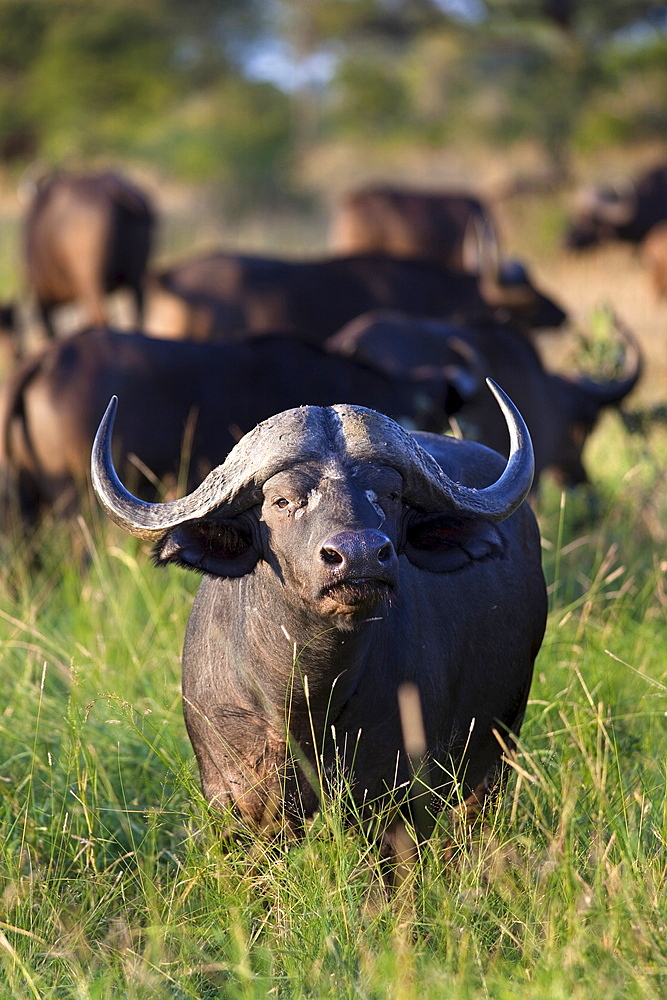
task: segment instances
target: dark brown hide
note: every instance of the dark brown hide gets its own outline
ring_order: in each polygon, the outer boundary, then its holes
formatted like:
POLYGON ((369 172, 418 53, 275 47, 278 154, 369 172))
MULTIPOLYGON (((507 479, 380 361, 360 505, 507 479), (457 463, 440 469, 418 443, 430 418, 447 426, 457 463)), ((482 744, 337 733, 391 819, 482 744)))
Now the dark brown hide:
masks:
POLYGON ((466 192, 428 192, 378 185, 355 190, 344 195, 334 212, 331 245, 334 252, 341 255, 383 253, 399 257, 429 259, 456 270, 477 273, 478 267, 476 240, 485 239, 498 243, 497 233, 488 207, 478 198, 466 192))
POLYGON ((39 182, 26 219, 25 246, 28 283, 36 298, 49 336, 54 337, 52 313, 55 306, 73 302, 83 307, 85 322, 100 325, 107 321, 106 294, 120 287, 130 288, 136 305, 137 321, 141 319, 143 300, 143 281, 152 241, 155 215, 146 194, 126 178, 115 172, 82 175, 59 172, 39 182))
MULTIPOLYGON (((444 345, 456 338, 474 350, 481 377, 492 378, 505 387, 520 408, 532 437, 535 456, 535 484, 545 470, 549 470, 562 485, 571 486, 588 481, 582 458, 583 448, 604 407, 618 405, 634 386, 641 374, 639 352, 634 338, 627 351, 633 356, 627 376, 598 383, 579 374, 567 377, 547 371, 533 345, 510 324, 480 324, 476 326, 461 326, 388 313, 374 313, 359 318, 327 341, 327 349, 348 357, 374 364, 398 377, 419 366, 438 365, 443 357, 444 345)), ((507 455, 508 442, 504 423, 492 401, 483 393, 477 393, 463 404, 456 417, 465 434, 507 455)))
POLYGON ((652 284, 657 297, 662 298, 667 294, 667 220, 656 224, 649 231, 640 246, 640 253, 642 261, 649 273, 652 284))
POLYGON ((612 240, 621 240, 636 244, 640 243, 657 223, 667 219, 667 165, 661 164, 639 175, 634 182, 627 181, 617 186, 608 185, 583 190, 578 197, 578 208, 565 236, 566 248, 577 250, 612 240))
MULTIPOLYGON (((510 314, 526 329, 560 326, 567 315, 554 303, 531 285, 529 295, 524 294, 529 280, 522 268, 518 284, 514 266, 505 284, 451 270, 429 261, 397 259, 381 255, 332 258, 317 260, 284 260, 218 252, 197 257, 166 270, 152 279, 152 294, 159 305, 160 295, 169 300, 161 305, 181 308, 169 335, 197 339, 228 339, 254 332, 283 331, 318 345, 355 317, 373 308, 391 308, 411 314, 470 320, 510 314)), ((160 317, 153 318, 149 307, 147 321, 149 332, 161 336, 160 317)))

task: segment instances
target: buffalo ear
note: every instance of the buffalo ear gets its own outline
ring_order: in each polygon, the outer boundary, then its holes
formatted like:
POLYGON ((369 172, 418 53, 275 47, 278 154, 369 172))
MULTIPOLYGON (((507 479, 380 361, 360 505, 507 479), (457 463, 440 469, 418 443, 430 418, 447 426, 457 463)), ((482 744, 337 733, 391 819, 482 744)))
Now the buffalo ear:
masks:
POLYGON ((186 568, 224 578, 242 577, 253 570, 259 558, 259 551, 255 545, 251 526, 241 519, 225 521, 210 518, 183 522, 172 529, 154 546, 153 555, 156 565, 175 563, 186 568))
POLYGON ((504 549, 501 536, 494 524, 480 517, 466 517, 412 512, 405 530, 404 540, 401 549, 413 565, 430 572, 439 573, 456 572, 474 561, 501 557, 504 549))

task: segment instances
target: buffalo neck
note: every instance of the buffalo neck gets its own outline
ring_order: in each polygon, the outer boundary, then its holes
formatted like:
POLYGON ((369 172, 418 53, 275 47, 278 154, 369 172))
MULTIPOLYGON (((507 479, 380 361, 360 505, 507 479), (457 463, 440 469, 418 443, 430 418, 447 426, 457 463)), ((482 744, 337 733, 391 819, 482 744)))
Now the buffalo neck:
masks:
POLYGON ((302 730, 309 732, 311 725, 320 733, 325 726, 333 724, 357 686, 372 646, 375 657, 386 640, 387 616, 391 611, 387 601, 381 601, 373 611, 358 618, 319 615, 306 601, 287 593, 288 588, 277 586, 273 570, 261 563, 253 574, 243 579, 244 626, 235 630, 233 660, 244 665, 244 683, 251 684, 265 704, 289 706, 290 726, 295 735, 302 730))

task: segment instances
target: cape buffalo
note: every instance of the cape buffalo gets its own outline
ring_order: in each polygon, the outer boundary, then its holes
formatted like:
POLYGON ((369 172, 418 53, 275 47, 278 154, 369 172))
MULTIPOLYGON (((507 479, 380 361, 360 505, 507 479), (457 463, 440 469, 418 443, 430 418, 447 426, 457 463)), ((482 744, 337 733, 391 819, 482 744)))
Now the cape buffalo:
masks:
MULTIPOLYGON (((625 331, 627 372, 620 378, 597 381, 583 375, 563 376, 546 370, 534 346, 510 324, 494 323, 462 326, 390 313, 378 312, 359 317, 327 342, 326 349, 375 365, 396 377, 405 376, 410 370, 439 364, 445 342, 451 346, 453 337, 468 346, 476 360, 470 367, 480 378, 489 376, 506 386, 522 412, 531 434, 535 455, 535 483, 546 469, 564 486, 571 487, 589 481, 582 460, 583 448, 603 408, 619 404, 635 386, 641 374, 641 359, 637 342, 625 331)), ((505 431, 496 408, 482 392, 469 396, 457 416, 467 435, 503 453, 507 451, 505 431)))
POLYGON ((153 276, 149 298, 157 311, 154 315, 149 304, 146 326, 150 333, 199 339, 228 339, 244 331, 283 330, 318 344, 356 316, 373 308, 390 308, 413 314, 450 318, 473 319, 510 314, 527 329, 560 326, 568 317, 556 304, 532 286, 524 269, 514 264, 480 277, 457 272, 428 261, 402 260, 380 255, 331 258, 316 260, 286 260, 218 252, 196 257, 153 276), (176 305, 175 328, 166 330, 169 321, 159 315, 159 309, 176 305))
POLYGON ((667 219, 667 165, 663 164, 644 172, 633 182, 629 181, 617 186, 608 185, 585 189, 580 192, 574 218, 566 233, 565 242, 568 249, 580 249, 615 239, 627 241, 636 244, 640 243, 655 224, 667 219))
POLYGON ((410 257, 433 260, 453 269, 473 273, 479 268, 477 242, 480 237, 497 245, 498 237, 489 210, 479 198, 464 192, 431 192, 377 185, 349 192, 343 197, 334 214, 331 244, 335 254, 354 254, 385 253, 400 257, 410 257))
MULTIPOLYGON (((397 696, 403 683, 415 684, 421 695, 432 809, 448 795, 457 780, 464 796, 482 798, 500 770, 503 751, 521 727, 535 657, 544 634, 546 602, 537 525, 524 499, 530 487, 533 467, 530 439, 518 411, 500 390, 494 390, 510 429, 512 447, 509 462, 479 444, 406 431, 385 416, 358 406, 302 407, 274 416, 251 431, 189 497, 163 504, 142 504, 121 485, 110 458, 114 400, 99 429, 92 455, 92 479, 97 496, 110 517, 130 533, 153 542, 157 564, 175 563, 204 574, 186 632, 183 660, 184 713, 206 796, 215 806, 233 806, 247 822, 260 826, 278 814, 296 827, 318 808, 318 774, 324 785, 340 789, 341 776, 349 781, 356 815, 376 817, 388 799, 409 807, 410 768, 402 737, 397 696)), ((402 820, 385 818, 385 840, 391 845, 402 820)))
POLYGON ((18 486, 20 505, 25 516, 38 512, 41 506, 59 504, 64 511, 86 485, 90 447, 110 394, 116 393, 123 401, 117 444, 124 472, 129 454, 137 457, 142 468, 151 472, 150 494, 154 497, 154 481, 178 475, 180 463, 188 461, 191 481, 221 461, 243 433, 274 412, 307 402, 326 405, 343 398, 382 409, 425 430, 443 430, 449 417, 478 386, 465 358, 453 348, 442 352, 443 365, 410 378, 388 376, 369 365, 330 355, 309 344, 278 336, 221 344, 164 341, 106 329, 85 331, 50 345, 15 371, 0 393, 0 459, 18 486), (163 413, 158 424, 152 418, 156 412, 163 413))
POLYGON ((105 294, 125 285, 131 290, 136 305, 137 319, 141 319, 143 300, 143 281, 154 229, 154 213, 146 194, 126 178, 114 171, 89 174, 58 172, 38 182, 26 219, 25 242, 27 279, 36 299, 48 336, 54 338, 53 309, 59 305, 75 301, 83 307, 86 322, 100 325, 106 322, 105 294))

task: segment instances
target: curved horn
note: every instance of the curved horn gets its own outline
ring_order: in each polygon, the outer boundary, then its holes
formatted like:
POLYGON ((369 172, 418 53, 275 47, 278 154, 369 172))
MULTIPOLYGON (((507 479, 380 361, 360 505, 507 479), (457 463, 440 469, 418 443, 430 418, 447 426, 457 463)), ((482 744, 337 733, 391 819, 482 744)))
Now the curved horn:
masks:
POLYGON ((470 214, 466 223, 461 244, 461 263, 463 271, 468 274, 477 275, 481 274, 485 266, 494 267, 492 262, 500 260, 500 250, 497 232, 490 217, 485 213, 475 211, 470 214))
POLYGON ((163 503, 148 503, 135 497, 122 485, 114 468, 111 449, 112 430, 117 406, 117 397, 113 396, 98 429, 93 446, 91 460, 92 485, 101 504, 110 518, 130 533, 138 537, 156 541, 169 529, 184 521, 203 517, 218 507, 224 506, 226 515, 232 516, 261 502, 263 483, 277 472, 300 461, 316 461, 326 449, 317 421, 311 412, 320 408, 306 406, 288 411, 289 421, 283 420, 284 414, 279 414, 259 424, 239 441, 222 464, 213 469, 199 486, 188 496, 163 503))
POLYGON ((113 397, 97 432, 91 459, 92 484, 99 500, 110 518, 134 536, 156 541, 180 522, 203 517, 224 505, 227 517, 261 503, 263 485, 268 478, 289 466, 310 461, 321 463, 328 458, 341 462, 374 461, 393 466, 404 476, 404 500, 432 510, 484 516, 497 521, 505 519, 522 503, 531 487, 534 470, 533 450, 527 428, 514 404, 490 379, 486 379, 505 416, 511 439, 511 453, 504 472, 495 484, 479 490, 462 486, 449 478, 430 454, 420 447, 415 438, 388 417, 363 407, 344 404, 325 408, 306 406, 283 412, 258 425, 238 442, 223 464, 214 469, 196 490, 187 497, 165 503, 148 503, 133 496, 124 488, 114 469, 111 451, 111 436, 118 399, 113 397))
POLYGON ((445 342, 447 347, 461 358, 463 363, 459 365, 452 363, 445 366, 444 371, 445 379, 455 384, 463 400, 469 400, 475 397, 480 389, 483 378, 484 360, 480 352, 473 346, 457 336, 448 336, 445 342))
POLYGON ((479 239, 479 253, 477 273, 479 277, 479 285, 482 296, 491 307, 520 308, 533 304, 536 298, 535 293, 529 281, 525 267, 512 261, 506 262, 508 266, 504 268, 497 240, 479 239), (508 281, 506 275, 512 275, 508 281))
POLYGON ((487 378, 486 382, 496 399, 506 420, 510 437, 510 455, 503 473, 497 481, 486 488, 478 489, 455 483, 442 470, 433 459, 426 470, 415 464, 416 472, 406 478, 404 499, 431 510, 451 510, 464 515, 483 516, 495 521, 502 521, 513 513, 526 498, 531 488, 534 475, 534 456, 531 438, 521 414, 507 395, 492 379, 487 378))
POLYGON ((625 345, 625 354, 624 365, 627 370, 627 374, 620 378, 599 382, 587 376, 579 376, 573 379, 599 407, 613 405, 622 401, 636 385, 642 373, 643 361, 641 350, 638 341, 632 332, 614 314, 613 318, 614 326, 625 345))
POLYGON ((156 541, 165 531, 184 520, 203 515, 211 508, 204 498, 195 500, 196 491, 191 496, 161 504, 149 503, 134 497, 123 485, 117 475, 113 462, 111 444, 118 399, 112 396, 95 436, 91 459, 91 475, 93 488, 104 510, 113 521, 132 535, 156 541))

